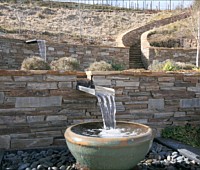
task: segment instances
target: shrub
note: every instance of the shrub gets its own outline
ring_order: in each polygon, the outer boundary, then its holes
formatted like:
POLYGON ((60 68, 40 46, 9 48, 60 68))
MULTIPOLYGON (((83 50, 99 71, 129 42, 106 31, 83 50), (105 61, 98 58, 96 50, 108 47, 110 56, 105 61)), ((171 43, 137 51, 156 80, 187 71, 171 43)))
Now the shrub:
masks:
POLYGON ((169 71, 184 70, 192 70, 196 68, 196 66, 192 64, 188 63, 178 62, 176 62, 172 60, 167 59, 169 60, 162 61, 164 62, 160 62, 157 60, 153 60, 153 63, 147 68, 150 70, 158 71, 160 70, 169 71))
POLYGON ((164 66, 165 62, 160 62, 157 60, 153 60, 152 64, 150 65, 149 65, 148 69, 151 70, 157 71, 162 70, 163 66, 164 66))
POLYGON ((123 68, 125 68, 123 64, 113 63, 111 64, 113 69, 117 71, 121 71, 125 69, 123 68))
POLYGON ((193 64, 180 62, 176 62, 176 63, 180 69, 187 70, 192 70, 196 68, 197 67, 193 64))
POLYGON ((98 61, 100 62, 95 62, 91 64, 90 65, 87 69, 87 70, 92 71, 112 71, 113 70, 112 65, 104 61, 98 61))
POLYGON ((51 69, 55 70, 64 71, 74 71, 78 69, 79 67, 79 61, 78 63, 77 59, 70 57, 64 57, 62 58, 61 58, 55 61, 53 61, 50 63, 51 69))
POLYGON ((163 70, 166 71, 172 71, 179 70, 178 66, 176 64, 173 60, 170 60, 166 61, 166 62, 163 67, 163 70))
POLYGON ((188 124, 184 126, 173 126, 167 127, 161 131, 161 136, 165 138, 169 138, 177 140, 189 145, 193 146, 194 147, 200 147, 200 142, 199 144, 200 138, 200 125, 193 126, 189 124, 188 124))
POLYGON ((49 64, 44 61, 45 60, 40 57, 34 56, 30 58, 28 58, 23 60, 21 67, 21 70, 49 70, 50 68, 49 64))

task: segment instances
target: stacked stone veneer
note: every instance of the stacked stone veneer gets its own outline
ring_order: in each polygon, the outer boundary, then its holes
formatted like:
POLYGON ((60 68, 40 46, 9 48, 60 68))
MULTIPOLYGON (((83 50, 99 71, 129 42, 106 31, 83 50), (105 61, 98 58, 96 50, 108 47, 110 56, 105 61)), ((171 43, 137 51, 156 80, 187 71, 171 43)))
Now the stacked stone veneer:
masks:
POLYGON ((85 77, 84 73, 80 74, 76 73, 62 73, 46 71, 23 72, 21 71, 0 71, 0 148, 24 148, 45 147, 53 145, 64 145, 63 134, 68 125, 83 121, 87 121, 97 117, 100 113, 96 106, 96 98, 76 90, 77 78, 85 77))
MULTIPOLYGON (((65 130, 69 125, 89 121, 102 120, 100 110, 95 97, 80 91, 76 90, 77 81, 81 78, 86 78, 85 73, 70 73, 66 72, 62 73, 51 71, 32 71, 28 72, 18 71, 10 71, 0 70, 0 148, 14 149, 23 148, 45 147, 55 145, 65 145, 63 134, 65 130)), ((145 71, 147 72, 95 72, 88 74, 88 78, 92 78, 95 85, 100 85, 116 89, 117 120, 133 121, 149 125, 159 134, 160 130, 166 126, 175 125, 183 125, 187 123, 196 124, 200 124, 200 73, 195 72, 183 73, 159 73, 145 71)))
POLYGON ((147 69, 149 65, 153 63, 153 60, 156 60, 161 62, 167 60, 167 59, 171 59, 177 62, 191 63, 195 65, 196 61, 196 56, 197 50, 194 48, 172 48, 156 47, 152 47, 148 41, 148 35, 154 30, 150 30, 142 34, 141 39, 141 43, 142 59, 143 63, 147 69))
MULTIPOLYGON (((77 58, 77 59, 80 63, 80 70, 84 70, 85 69, 92 63, 96 61, 104 60, 105 61, 116 64, 120 64, 124 66, 124 68, 128 68, 129 64, 129 48, 123 47, 117 47, 95 46, 87 46, 77 45, 63 44, 65 43, 59 44, 55 44, 46 42, 47 48, 47 62, 51 62, 52 60, 56 60, 62 57, 72 57, 77 58)), ((0 37, 0 69, 20 69, 22 61, 26 58, 35 55, 39 56, 39 51, 37 43, 35 44, 26 44, 25 41, 21 40, 5 38, 4 37, 0 37)))

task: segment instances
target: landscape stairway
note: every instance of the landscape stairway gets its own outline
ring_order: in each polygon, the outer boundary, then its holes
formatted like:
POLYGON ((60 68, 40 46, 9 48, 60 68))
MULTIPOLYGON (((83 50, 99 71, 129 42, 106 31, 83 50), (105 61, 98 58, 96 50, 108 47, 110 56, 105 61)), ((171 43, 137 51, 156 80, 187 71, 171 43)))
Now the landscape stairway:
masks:
POLYGON ((141 44, 139 41, 138 43, 133 45, 133 46, 130 47, 129 54, 129 68, 132 69, 143 69, 145 68, 142 61, 141 56, 142 55, 141 50, 141 44))

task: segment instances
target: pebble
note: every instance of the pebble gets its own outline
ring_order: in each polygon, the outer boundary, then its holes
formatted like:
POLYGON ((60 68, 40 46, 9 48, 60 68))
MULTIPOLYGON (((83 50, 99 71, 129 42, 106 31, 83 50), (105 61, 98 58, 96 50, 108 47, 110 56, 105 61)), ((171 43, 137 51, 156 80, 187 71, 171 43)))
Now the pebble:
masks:
MULTIPOLYGON (((2 170, 77 170, 76 165, 76 161, 67 148, 60 148, 54 149, 50 148, 45 150, 36 150, 10 151, 5 152, 2 162, 2 166, 3 166, 2 170)), ((177 170, 181 169, 196 170, 200 170, 200 165, 193 161, 181 155, 177 152, 158 143, 154 142, 150 151, 147 155, 145 159, 138 163, 137 170, 158 170, 162 169, 169 170, 177 170)))

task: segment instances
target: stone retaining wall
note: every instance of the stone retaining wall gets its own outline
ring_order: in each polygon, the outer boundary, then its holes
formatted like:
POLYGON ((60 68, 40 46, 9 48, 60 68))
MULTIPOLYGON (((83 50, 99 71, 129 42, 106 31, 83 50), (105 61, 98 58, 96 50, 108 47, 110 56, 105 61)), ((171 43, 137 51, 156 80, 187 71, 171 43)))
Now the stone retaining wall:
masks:
MULTIPOLYGON (((96 98, 88 94, 76 90, 77 81, 86 77, 85 73, 73 72, 65 72, 61 73, 53 71, 31 71, 27 72, 21 71, 12 71, 0 70, 0 148, 13 149, 25 148, 46 147, 54 145, 65 145, 63 134, 65 130, 69 125, 89 121, 102 120, 100 111, 96 98)), ((187 123, 196 124, 200 124, 200 73, 196 72, 180 73, 163 73, 145 71, 143 72, 127 72, 98 72, 88 73, 88 78, 92 78, 95 85, 100 85, 114 88, 116 90, 117 120, 133 121, 146 124, 152 127, 158 136, 161 129, 167 126, 174 125, 183 125, 187 123)))
POLYGON ((148 68, 149 65, 153 63, 153 60, 157 60, 161 62, 167 60, 167 59, 171 59, 177 62, 191 63, 195 65, 196 63, 196 49, 194 48, 174 48, 156 47, 152 47, 148 41, 148 35, 154 30, 151 30, 146 32, 141 35, 141 46, 142 56, 142 60, 146 68, 148 68))
MULTIPOLYGON (((92 46, 83 46, 79 45, 61 44, 51 44, 47 42, 46 44, 47 46, 47 62, 51 62, 52 60, 56 60, 62 57, 72 57, 77 58, 77 59, 80 63, 80 70, 83 70, 82 71, 88 67, 92 62, 103 60, 111 63, 123 65, 126 70, 129 66, 129 48, 123 47, 114 47, 92 46)), ((25 41, 15 39, 11 39, 2 37, 0 37, 0 69, 7 69, 11 70, 16 69, 16 70, 20 69, 22 61, 26 58, 35 55, 39 56, 39 51, 37 43, 35 44, 27 44, 23 42, 25 41)))
POLYGON ((142 34, 143 33, 154 28, 155 28, 169 24, 177 21, 180 20, 187 18, 190 14, 187 12, 185 12, 178 15, 175 15, 170 17, 155 21, 153 21, 143 26, 137 28, 133 30, 131 30, 123 34, 121 38, 122 43, 119 43, 119 46, 122 46, 123 43, 123 46, 127 46, 129 47, 134 45, 138 43, 139 40, 140 42, 140 38, 142 34))

